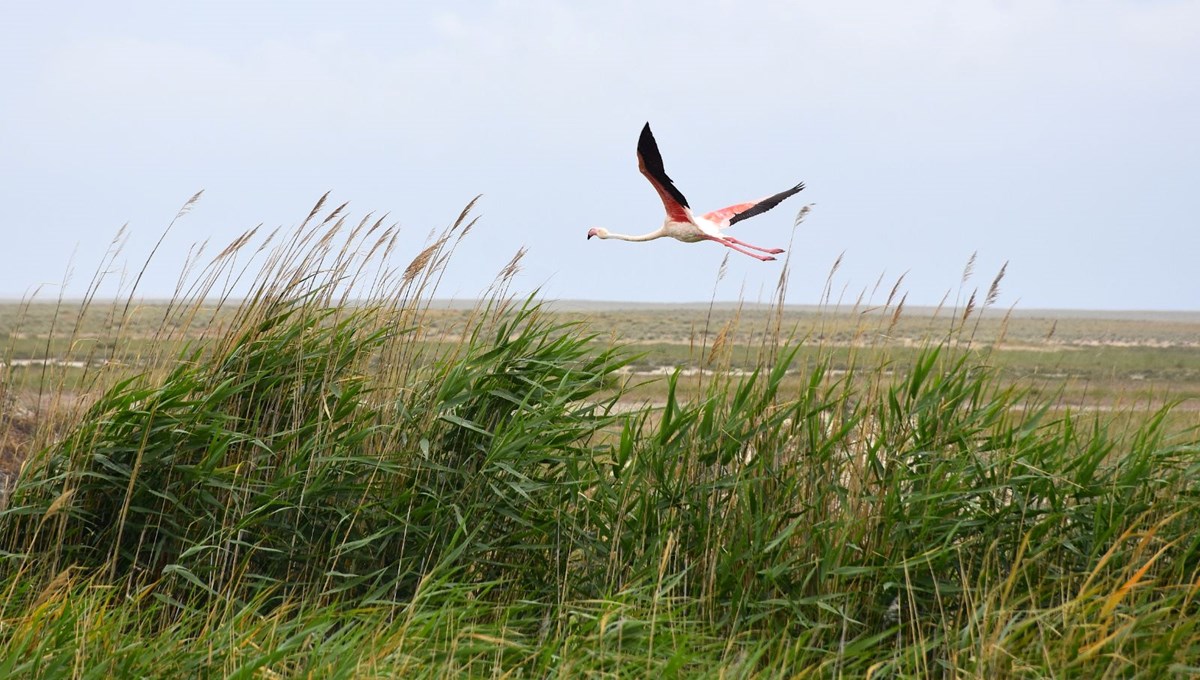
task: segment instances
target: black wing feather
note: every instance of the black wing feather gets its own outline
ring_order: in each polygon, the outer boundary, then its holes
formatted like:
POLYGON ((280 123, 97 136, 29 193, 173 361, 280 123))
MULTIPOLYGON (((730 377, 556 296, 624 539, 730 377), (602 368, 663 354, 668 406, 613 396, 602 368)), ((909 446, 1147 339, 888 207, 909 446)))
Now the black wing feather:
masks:
POLYGON ((772 209, 784 200, 804 189, 805 183, 801 182, 792 188, 769 197, 759 202, 750 208, 742 212, 736 214, 729 219, 729 224, 732 225, 738 222, 760 214, 772 209))
POLYGON ((647 121, 640 135, 637 149, 643 165, 647 173, 651 174, 657 181, 671 196, 676 201, 682 206, 690 209, 688 201, 665 172, 663 160, 647 121))

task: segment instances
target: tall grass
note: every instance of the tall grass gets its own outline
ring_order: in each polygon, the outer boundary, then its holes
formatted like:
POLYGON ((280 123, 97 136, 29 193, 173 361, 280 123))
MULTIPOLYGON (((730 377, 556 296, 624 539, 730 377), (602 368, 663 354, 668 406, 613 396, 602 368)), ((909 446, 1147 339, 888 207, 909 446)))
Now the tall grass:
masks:
MULTIPOLYGON (((470 231, 469 209, 403 267, 391 267, 398 231, 373 218, 348 223, 344 205, 327 212, 323 199, 297 229, 264 238, 250 232, 185 276, 161 324, 140 352, 87 370, 98 393, 63 427, 43 426, 0 521, 0 675, 310 677, 668 675, 871 677, 1142 676, 1200 672, 1200 533, 1200 436, 1166 428, 1166 409, 1120 430, 1102 415, 1062 413, 1050 401, 1002 383, 969 341, 976 296, 946 317, 950 330, 905 363, 852 361, 833 371, 831 348, 798 362, 798 349, 819 339, 786 335, 781 304, 752 373, 732 373, 726 327, 701 339, 698 360, 706 369, 698 392, 681 392, 678 374, 668 377, 665 403, 635 408, 622 400, 631 351, 604 343, 586 325, 556 323, 535 298, 513 299, 507 291, 523 253, 517 253, 453 342, 433 342, 423 315, 456 243, 470 231), (797 391, 784 378, 798 369, 805 380, 797 391)), ((862 335, 886 333, 903 309, 896 282, 874 327, 862 335)), ((137 307, 133 291, 111 311, 117 348, 137 307)), ((995 300, 998 276, 981 303, 995 300)))

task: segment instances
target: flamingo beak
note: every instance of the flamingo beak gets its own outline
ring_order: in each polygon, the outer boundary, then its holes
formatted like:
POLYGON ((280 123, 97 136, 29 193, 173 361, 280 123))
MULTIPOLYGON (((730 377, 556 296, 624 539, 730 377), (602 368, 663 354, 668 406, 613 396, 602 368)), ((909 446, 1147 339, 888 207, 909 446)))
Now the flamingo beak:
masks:
POLYGON ((593 237, 597 235, 597 229, 593 228, 588 231, 587 235, 587 239, 589 240, 593 237))

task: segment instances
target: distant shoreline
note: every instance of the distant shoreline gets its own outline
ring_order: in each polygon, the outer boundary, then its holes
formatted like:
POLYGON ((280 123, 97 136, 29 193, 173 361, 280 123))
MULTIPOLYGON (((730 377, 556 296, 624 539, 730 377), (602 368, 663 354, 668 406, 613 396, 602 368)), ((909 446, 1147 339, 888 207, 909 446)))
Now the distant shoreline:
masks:
MULTIPOLYGON (((981 310, 984 318, 1000 318, 1010 314, 1013 318, 1030 319, 1080 319, 1200 323, 1200 310, 1105 310, 1058 308, 1029 308, 994 306, 981 310)), ((722 311, 741 309, 745 311, 766 311, 775 309, 774 304, 727 301, 658 302, 606 301, 544 298, 540 300, 548 309, 560 312, 594 312, 674 310, 707 310, 711 305, 713 310, 722 311)), ((784 312, 800 314, 814 314, 822 312, 848 313, 855 309, 852 305, 785 304, 784 312)), ((481 302, 476 299, 452 299, 436 298, 429 302, 431 307, 442 309, 471 309, 481 302)), ((903 314, 913 316, 932 316, 936 313, 947 314, 956 308, 948 304, 940 308, 926 305, 905 305, 903 314)), ((863 304, 857 309, 861 313, 891 314, 896 309, 894 305, 885 309, 879 304, 863 304)), ((171 301, 167 298, 146 298, 138 300, 138 304, 165 304, 171 301)), ((17 298, 0 298, 0 305, 17 305, 25 302, 17 298)), ((60 302, 66 306, 81 303, 81 298, 65 298, 60 302)), ((58 300, 39 300, 31 304, 42 306, 59 304, 58 300)), ((92 301, 93 305, 110 304, 116 300, 99 299, 92 301)), ((226 304, 236 301, 227 299, 226 304)), ((982 313, 977 309, 973 314, 982 313)))

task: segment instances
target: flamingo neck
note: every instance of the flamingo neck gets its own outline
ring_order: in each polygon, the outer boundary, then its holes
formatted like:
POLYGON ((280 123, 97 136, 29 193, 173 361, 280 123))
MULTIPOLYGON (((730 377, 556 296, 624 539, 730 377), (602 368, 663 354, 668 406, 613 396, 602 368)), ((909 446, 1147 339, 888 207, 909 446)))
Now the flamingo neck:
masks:
POLYGON ((665 234, 663 228, 649 233, 638 235, 629 235, 609 232, 605 234, 599 234, 600 237, 606 239, 614 239, 635 242, 641 242, 653 240, 663 237, 665 234))

